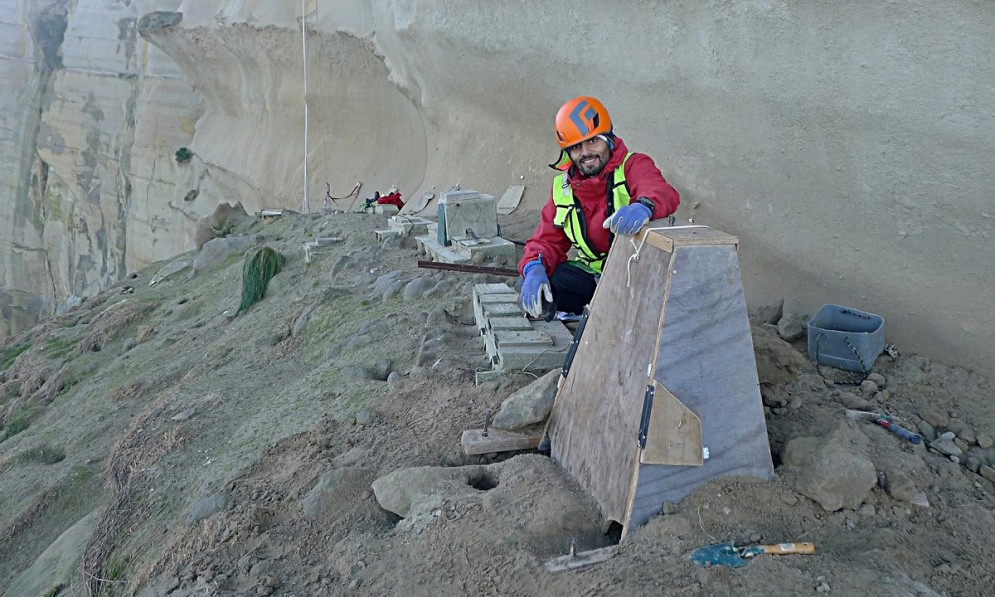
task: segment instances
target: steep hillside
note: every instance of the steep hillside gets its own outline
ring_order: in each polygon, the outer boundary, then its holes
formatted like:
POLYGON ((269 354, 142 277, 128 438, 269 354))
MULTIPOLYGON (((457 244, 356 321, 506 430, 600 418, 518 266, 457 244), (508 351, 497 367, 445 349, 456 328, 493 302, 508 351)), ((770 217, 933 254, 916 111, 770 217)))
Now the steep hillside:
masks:
MULTIPOLYGON (((0 581, 6 595, 129 595, 562 594, 738 594, 823 592, 892 595, 983 594, 992 583, 990 533, 995 505, 992 384, 980 376, 912 354, 878 359, 876 383, 856 389, 825 380, 758 315, 754 336, 776 477, 769 483, 734 478, 710 483, 631 534, 612 560, 584 572, 549 574, 542 563, 552 556, 610 545, 592 498, 546 457, 531 453, 465 458, 458 447, 461 431, 481 424, 487 411, 536 377, 528 370, 476 387, 473 372, 489 366, 469 308, 471 284, 501 279, 416 269, 417 251, 406 243, 376 244, 372 230, 383 226, 382 216, 324 213, 242 222, 227 242, 270 247, 287 257, 264 299, 236 318, 244 261, 241 249, 221 260, 192 252, 136 272, 74 310, 6 340, 0 361, 0 581), (739 571, 697 568, 687 560, 692 548, 725 540, 748 542, 813 541, 815 556, 761 556, 739 571), (845 420, 844 406, 886 410, 926 433, 952 430, 967 451, 956 458, 902 440, 875 425, 845 420), (832 455, 843 449, 882 480, 843 509, 825 507, 810 496, 853 492, 844 470, 808 457, 788 442, 813 437, 832 455), (373 480, 412 467, 421 467, 405 518, 382 509, 371 488, 373 480), (316 236, 339 238, 306 264, 301 246, 316 236), (162 279, 180 261, 196 264, 162 279), (825 484, 813 489, 812 474, 825 484)), ((504 223, 513 236, 527 232, 530 218, 511 217, 504 223)))
MULTIPOLYGON (((651 154, 685 199, 679 215, 715 225, 744 239, 743 260, 748 299, 756 305, 789 295, 798 311, 812 313, 823 303, 847 304, 881 314, 892 326, 894 342, 909 350, 951 359, 992 374, 995 291, 977 265, 995 261, 988 167, 995 159, 988 89, 995 83, 990 37, 995 16, 984 3, 962 0, 942 6, 921 0, 886 3, 803 4, 752 0, 725 1, 621 2, 611 8, 557 0, 538 10, 505 0, 475 7, 428 1, 309 0, 303 19, 308 41, 308 204, 320 207, 327 191, 341 197, 362 180, 364 195, 396 185, 409 197, 462 184, 498 195, 511 183, 527 185, 523 210, 537 209, 547 194, 548 164, 556 155, 550 121, 560 103, 582 92, 602 97, 630 148, 651 154)), ((0 334, 22 330, 72 296, 92 296, 140 267, 191 248, 194 221, 222 201, 242 201, 247 209, 303 206, 304 73, 300 3, 181 0, 0 0, 1 157, 12 166, 0 174, 0 266, 0 334), (182 147, 192 150, 192 160, 178 164, 173 155, 182 147)))

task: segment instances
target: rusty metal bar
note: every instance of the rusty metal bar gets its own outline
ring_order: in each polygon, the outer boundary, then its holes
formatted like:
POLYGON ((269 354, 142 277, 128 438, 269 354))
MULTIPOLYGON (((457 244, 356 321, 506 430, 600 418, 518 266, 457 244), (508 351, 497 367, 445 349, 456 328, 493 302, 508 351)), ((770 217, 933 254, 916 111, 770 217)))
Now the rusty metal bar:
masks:
POLYGON ((519 276, 519 272, 515 269, 471 265, 428 261, 417 261, 418 268, 446 270, 464 273, 482 273, 502 276, 515 277, 519 276))

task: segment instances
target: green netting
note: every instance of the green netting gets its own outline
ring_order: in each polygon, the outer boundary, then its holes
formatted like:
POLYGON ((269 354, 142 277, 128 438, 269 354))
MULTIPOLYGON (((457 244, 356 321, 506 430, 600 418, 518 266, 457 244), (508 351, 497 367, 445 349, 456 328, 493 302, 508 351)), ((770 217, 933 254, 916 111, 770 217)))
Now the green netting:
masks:
POLYGON ((262 299, 269 282, 280 270, 285 261, 284 256, 269 247, 263 247, 256 250, 246 259, 242 272, 242 288, 241 301, 236 316, 247 310, 254 304, 262 299))

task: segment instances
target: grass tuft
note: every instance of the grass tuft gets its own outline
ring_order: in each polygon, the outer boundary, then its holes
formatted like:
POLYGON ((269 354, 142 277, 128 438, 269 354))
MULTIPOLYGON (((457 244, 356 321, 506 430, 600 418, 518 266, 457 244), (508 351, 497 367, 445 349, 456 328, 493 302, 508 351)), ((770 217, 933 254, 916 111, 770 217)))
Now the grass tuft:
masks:
POLYGON ((0 372, 8 369, 17 357, 30 348, 30 344, 26 343, 22 343, 3 350, 0 354, 0 372))

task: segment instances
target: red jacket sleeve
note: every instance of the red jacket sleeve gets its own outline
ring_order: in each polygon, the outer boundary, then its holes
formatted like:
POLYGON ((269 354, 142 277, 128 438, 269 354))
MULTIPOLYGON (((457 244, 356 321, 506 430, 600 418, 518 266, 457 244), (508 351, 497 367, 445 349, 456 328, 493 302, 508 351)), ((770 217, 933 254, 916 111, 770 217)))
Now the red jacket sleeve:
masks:
POLYGON ((572 244, 562 229, 556 228, 553 224, 553 219, 555 212, 555 207, 551 197, 542 209, 540 222, 532 236, 526 243, 522 260, 518 263, 518 269, 521 274, 525 265, 542 255, 542 262, 546 270, 547 275, 551 276, 556 267, 567 260, 567 254, 572 244))
POLYGON ((625 176, 631 199, 634 200, 640 197, 644 197, 653 201, 656 207, 651 219, 658 219, 666 217, 676 212, 680 201, 679 194, 664 178, 661 172, 649 156, 640 152, 632 155, 625 164, 625 176))

